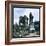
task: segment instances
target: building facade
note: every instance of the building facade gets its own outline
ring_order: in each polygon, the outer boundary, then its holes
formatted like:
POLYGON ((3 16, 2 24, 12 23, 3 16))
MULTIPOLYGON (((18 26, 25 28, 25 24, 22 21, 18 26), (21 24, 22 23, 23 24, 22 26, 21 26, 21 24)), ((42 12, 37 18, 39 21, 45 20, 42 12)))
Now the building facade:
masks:
POLYGON ((31 13, 29 15, 29 30, 32 34, 35 30, 33 21, 33 17, 31 13))

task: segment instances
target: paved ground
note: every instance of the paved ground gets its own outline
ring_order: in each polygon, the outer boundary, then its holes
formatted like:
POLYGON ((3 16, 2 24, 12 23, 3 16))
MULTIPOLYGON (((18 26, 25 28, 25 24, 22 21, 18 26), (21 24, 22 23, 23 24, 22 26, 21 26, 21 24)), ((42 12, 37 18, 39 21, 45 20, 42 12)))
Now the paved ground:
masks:
POLYGON ((31 33, 28 35, 22 37, 39 37, 41 35, 37 35, 36 32, 35 33, 31 33))

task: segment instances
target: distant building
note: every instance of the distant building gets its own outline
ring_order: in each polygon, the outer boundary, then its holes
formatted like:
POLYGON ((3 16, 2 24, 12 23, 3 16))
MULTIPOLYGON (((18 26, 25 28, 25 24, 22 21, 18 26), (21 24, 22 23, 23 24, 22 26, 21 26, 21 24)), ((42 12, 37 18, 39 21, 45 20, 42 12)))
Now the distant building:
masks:
POLYGON ((33 21, 33 17, 31 13, 29 15, 29 28, 30 32, 34 32, 35 30, 33 21))
POLYGON ((33 17, 31 12, 29 15, 29 26, 32 22, 33 24, 33 17))

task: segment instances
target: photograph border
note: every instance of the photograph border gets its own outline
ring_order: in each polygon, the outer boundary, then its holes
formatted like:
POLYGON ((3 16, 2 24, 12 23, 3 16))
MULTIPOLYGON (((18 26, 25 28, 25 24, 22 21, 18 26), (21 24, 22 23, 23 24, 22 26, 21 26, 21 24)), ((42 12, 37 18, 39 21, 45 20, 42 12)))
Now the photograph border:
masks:
POLYGON ((22 1, 5 1, 5 44, 9 45, 12 44, 20 44, 33 43, 40 43, 45 42, 45 3, 43 2, 28 2, 24 1, 26 2, 22 1), (43 5, 43 16, 44 14, 43 19, 43 40, 32 41, 28 41, 16 42, 10 42, 10 38, 9 37, 10 32, 9 28, 11 27, 9 27, 10 21, 9 15, 10 17, 9 13, 10 15, 9 10, 9 5, 10 3, 14 3, 25 4, 34 4, 43 5))

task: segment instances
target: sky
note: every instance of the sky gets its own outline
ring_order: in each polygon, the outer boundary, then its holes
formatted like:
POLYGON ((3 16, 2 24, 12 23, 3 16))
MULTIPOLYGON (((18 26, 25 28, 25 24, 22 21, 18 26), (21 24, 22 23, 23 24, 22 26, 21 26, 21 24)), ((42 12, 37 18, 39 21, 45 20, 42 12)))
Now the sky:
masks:
POLYGON ((39 21, 39 9, 35 9, 29 8, 14 8, 14 24, 17 24, 15 23, 19 24, 19 18, 20 16, 24 16, 25 14, 29 19, 29 16, 30 12, 31 12, 34 18, 33 17, 33 22, 38 21, 39 21))

